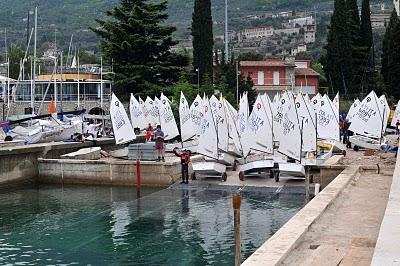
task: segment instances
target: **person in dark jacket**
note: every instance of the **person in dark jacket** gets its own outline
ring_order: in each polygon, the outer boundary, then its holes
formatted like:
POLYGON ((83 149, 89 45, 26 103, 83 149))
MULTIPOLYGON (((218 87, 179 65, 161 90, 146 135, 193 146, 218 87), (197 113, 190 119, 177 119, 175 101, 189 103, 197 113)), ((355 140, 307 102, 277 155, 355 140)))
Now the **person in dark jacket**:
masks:
POLYGON ((181 150, 180 152, 178 148, 174 148, 174 153, 176 156, 181 158, 181 175, 182 179, 181 184, 186 183, 184 184, 188 184, 189 174, 189 167, 190 159, 191 155, 192 155, 190 150, 181 150))

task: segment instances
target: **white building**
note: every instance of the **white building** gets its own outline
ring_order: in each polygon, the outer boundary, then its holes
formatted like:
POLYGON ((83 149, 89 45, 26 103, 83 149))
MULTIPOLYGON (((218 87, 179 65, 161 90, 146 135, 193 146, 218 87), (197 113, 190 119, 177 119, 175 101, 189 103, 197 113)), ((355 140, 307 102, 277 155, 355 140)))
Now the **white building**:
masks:
POLYGON ((274 28, 270 26, 266 26, 264 27, 250 28, 242 30, 239 34, 239 38, 238 36, 239 41, 241 41, 244 39, 245 39, 266 38, 274 35, 274 28))
POLYGON ((314 43, 316 39, 316 26, 313 24, 309 24, 304 26, 304 42, 307 44, 314 43))
POLYGON ((307 52, 307 48, 306 44, 302 44, 298 45, 298 46, 291 49, 291 54, 292 56, 296 56, 299 53, 303 52, 307 52))
POLYGON ((390 19, 391 14, 371 14, 371 24, 373 29, 375 29, 384 28, 388 26, 390 19))
POLYGON ((306 16, 308 17, 304 17, 292 19, 289 20, 289 25, 292 27, 296 27, 296 25, 300 25, 298 26, 303 27, 306 25, 312 25, 314 24, 314 20, 313 16, 306 16))
POLYGON ((392 0, 394 1, 394 5, 397 12, 398 16, 400 16, 400 0, 392 0))

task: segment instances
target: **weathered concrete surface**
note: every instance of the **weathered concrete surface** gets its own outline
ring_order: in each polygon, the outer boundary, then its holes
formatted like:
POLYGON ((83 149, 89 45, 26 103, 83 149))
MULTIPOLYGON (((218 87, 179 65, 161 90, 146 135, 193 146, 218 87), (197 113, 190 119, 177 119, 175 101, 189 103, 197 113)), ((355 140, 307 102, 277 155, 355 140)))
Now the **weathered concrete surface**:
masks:
POLYGON ((329 185, 346 167, 347 166, 341 165, 339 164, 344 157, 343 155, 334 155, 326 161, 325 160, 324 164, 318 167, 320 173, 316 177, 315 176, 313 181, 316 183, 320 183, 322 189, 329 185))
MULTIPOLYGON (((82 184, 95 185, 118 185, 131 186, 136 185, 136 161, 110 159, 94 160, 39 159, 39 174, 38 181, 44 183, 82 184)), ((168 186, 172 184, 181 177, 181 170, 180 159, 175 157, 169 157, 166 162, 151 162, 141 161, 141 184, 145 186, 168 186)), ((192 160, 200 159, 203 156, 194 156, 192 160)))
POLYGON ((61 159, 68 159, 87 160, 96 160, 101 159, 101 148, 99 147, 91 147, 89 148, 85 148, 78 150, 78 151, 62 155, 61 154, 61 159))
POLYGON ((88 147, 99 146, 108 149, 115 147, 113 139, 104 139, 96 141, 96 144, 92 142, 78 143, 73 143, 59 142, 36 144, 5 148, 0 148, 0 186, 12 183, 17 183, 35 179, 39 175, 38 164, 38 158, 59 158, 59 156, 66 153, 75 151, 82 148, 88 147))
POLYGON ((379 235, 373 257, 371 265, 375 266, 388 265, 400 265, 400 193, 400 154, 398 154, 392 183, 390 190, 390 194, 383 221, 380 230, 379 235))
POLYGON ((313 223, 315 223, 324 212, 334 201, 353 179, 359 171, 359 167, 355 166, 351 166, 346 169, 335 179, 320 193, 277 232, 248 258, 242 265, 247 266, 261 266, 276 265, 282 263, 289 253, 301 242, 302 238, 309 229, 313 223))
MULTIPOLYGON (((388 197, 393 169, 387 168, 383 169, 379 175, 376 168, 370 167, 371 170, 361 172, 339 196, 334 202, 310 228, 301 241, 296 247, 286 258, 281 265, 324 265, 328 266, 333 265, 370 265, 383 215, 388 197)), ((378 265, 393 265, 384 263, 378 265)))

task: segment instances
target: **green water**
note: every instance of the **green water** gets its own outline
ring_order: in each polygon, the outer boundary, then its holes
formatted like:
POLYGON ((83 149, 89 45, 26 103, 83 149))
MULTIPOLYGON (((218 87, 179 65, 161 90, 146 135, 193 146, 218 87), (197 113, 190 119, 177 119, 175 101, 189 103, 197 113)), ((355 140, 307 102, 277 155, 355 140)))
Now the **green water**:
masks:
MULTIPOLYGON (((193 187, 158 190, 143 189, 139 200, 134 188, 119 188, 68 186, 37 186, 0 192, 0 265, 234 265, 233 238, 233 213, 231 199, 231 192, 217 188, 197 188, 193 187)), ((244 191, 241 212, 242 257, 246 258, 298 211, 304 205, 304 195, 299 193, 290 193, 283 191, 280 194, 258 190, 256 191, 244 191)))

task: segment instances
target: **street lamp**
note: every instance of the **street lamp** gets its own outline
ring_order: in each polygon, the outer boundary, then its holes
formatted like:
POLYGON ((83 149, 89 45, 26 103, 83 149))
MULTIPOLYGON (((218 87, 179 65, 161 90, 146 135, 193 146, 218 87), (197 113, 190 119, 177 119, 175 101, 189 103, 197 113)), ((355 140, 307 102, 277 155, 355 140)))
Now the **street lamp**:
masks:
POLYGON ((197 82, 198 88, 198 92, 199 94, 200 86, 200 73, 199 68, 196 68, 197 76, 197 82))

